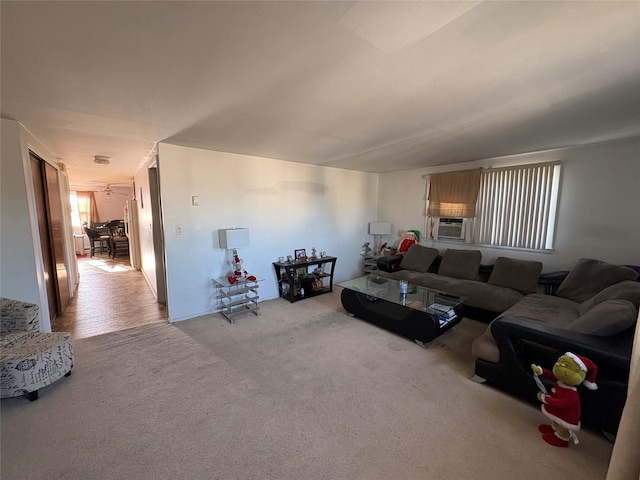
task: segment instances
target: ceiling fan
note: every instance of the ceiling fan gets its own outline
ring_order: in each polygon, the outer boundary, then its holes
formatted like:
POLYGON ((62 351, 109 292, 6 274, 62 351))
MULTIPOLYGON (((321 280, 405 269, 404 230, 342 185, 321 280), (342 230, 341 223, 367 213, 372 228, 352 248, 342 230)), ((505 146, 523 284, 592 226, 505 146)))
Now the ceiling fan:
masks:
POLYGON ((111 197, 112 194, 119 195, 129 196, 129 193, 119 192, 115 190, 111 187, 111 184, 106 184, 106 188, 101 191, 105 194, 107 202, 108 201, 110 201, 111 197))

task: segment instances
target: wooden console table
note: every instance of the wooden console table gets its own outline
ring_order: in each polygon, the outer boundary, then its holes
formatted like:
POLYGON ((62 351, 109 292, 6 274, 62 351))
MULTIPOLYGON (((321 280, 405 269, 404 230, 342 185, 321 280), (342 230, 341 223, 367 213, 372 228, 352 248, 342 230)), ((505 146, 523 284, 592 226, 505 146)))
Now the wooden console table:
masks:
POLYGON ((333 280, 335 265, 338 257, 325 256, 304 261, 282 262, 275 262, 273 263, 278 283, 279 295, 292 303, 296 301, 326 293, 333 292, 333 280))

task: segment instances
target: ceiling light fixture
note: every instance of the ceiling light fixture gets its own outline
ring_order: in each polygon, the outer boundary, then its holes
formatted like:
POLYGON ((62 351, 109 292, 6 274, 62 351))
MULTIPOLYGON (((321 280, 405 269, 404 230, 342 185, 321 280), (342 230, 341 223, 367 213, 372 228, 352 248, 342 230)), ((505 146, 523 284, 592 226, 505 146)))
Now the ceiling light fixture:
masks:
POLYGON ((94 156, 94 162, 101 165, 105 165, 110 164, 110 157, 106 156, 105 156, 98 155, 94 156))

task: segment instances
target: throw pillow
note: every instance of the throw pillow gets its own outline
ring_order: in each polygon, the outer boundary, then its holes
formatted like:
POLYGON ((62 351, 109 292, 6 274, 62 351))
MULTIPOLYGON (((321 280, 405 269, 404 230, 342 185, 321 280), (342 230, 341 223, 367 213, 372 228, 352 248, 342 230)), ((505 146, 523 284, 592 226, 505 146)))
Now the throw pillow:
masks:
POLYGON ((637 319, 638 312, 635 306, 627 300, 606 300, 596 305, 575 320, 568 324, 564 329, 580 333, 602 336, 610 336, 621 332, 634 325, 637 319))
POLYGON ((597 260, 581 258, 557 289, 556 295, 577 302, 582 302, 588 299, 607 287, 625 280, 634 280, 638 277, 638 273, 628 267, 612 264, 597 260))
POLYGON ((524 294, 535 293, 537 289, 538 280, 542 269, 542 263, 535 261, 528 261, 515 259, 504 257, 498 257, 495 263, 491 274, 488 280, 489 284, 506 287, 516 290, 524 294))
POLYGON ((476 250, 465 250, 447 249, 444 254, 438 270, 438 274, 461 279, 475 280, 478 275, 481 258, 481 252, 476 250))
POLYGON ((406 253, 401 260, 400 265, 401 269, 414 271, 423 273, 427 272, 430 266, 438 255, 439 251, 433 248, 427 247, 417 244, 411 245, 406 253))

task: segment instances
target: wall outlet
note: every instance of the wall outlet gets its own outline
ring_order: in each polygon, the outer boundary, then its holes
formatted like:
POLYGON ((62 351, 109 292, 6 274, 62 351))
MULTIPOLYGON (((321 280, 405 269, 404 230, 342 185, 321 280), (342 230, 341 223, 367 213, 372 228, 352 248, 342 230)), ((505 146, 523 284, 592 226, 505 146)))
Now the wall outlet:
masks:
POLYGON ((182 235, 183 233, 183 228, 181 224, 179 224, 175 226, 176 235, 182 235))

